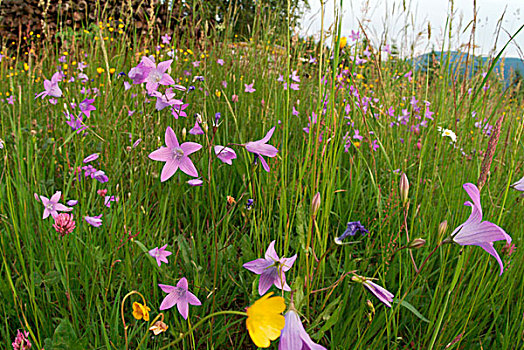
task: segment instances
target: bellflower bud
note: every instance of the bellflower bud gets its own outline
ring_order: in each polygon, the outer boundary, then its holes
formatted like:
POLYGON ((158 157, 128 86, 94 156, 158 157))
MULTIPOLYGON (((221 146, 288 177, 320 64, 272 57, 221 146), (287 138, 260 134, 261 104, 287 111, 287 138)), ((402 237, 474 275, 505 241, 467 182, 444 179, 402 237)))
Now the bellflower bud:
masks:
POLYGON ((407 177, 405 173, 402 173, 400 180, 400 194, 402 201, 403 204, 405 205, 407 201, 409 192, 409 182, 407 177))
POLYGON ((424 246, 426 242, 427 241, 421 238, 417 238, 408 243, 408 248, 413 249, 420 248, 424 246))
POLYGON ((312 214, 315 216, 317 213, 320 207, 321 201, 320 193, 318 191, 314 196, 312 200, 311 207, 312 214))

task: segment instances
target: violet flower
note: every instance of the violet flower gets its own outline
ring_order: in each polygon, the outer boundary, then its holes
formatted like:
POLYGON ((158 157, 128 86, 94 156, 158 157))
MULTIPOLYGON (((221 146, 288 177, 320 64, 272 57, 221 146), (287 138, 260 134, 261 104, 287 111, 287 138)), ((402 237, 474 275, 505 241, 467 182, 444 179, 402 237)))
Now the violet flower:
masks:
POLYGON ((180 170, 192 177, 198 177, 198 173, 194 165, 188 156, 202 148, 201 144, 190 142, 186 142, 180 145, 172 128, 168 127, 165 133, 165 142, 168 147, 162 147, 151 153, 148 157, 153 160, 166 162, 162 170, 161 177, 161 182, 168 180, 180 167, 180 170))
POLYGON ((142 60, 147 62, 147 66, 152 68, 145 80, 146 84, 146 90, 149 92, 156 91, 159 85, 166 85, 164 86, 175 84, 175 83, 171 76, 165 72, 169 69, 169 68, 173 60, 169 60, 161 62, 157 66, 148 58, 146 57, 142 60))
POLYGON ((195 124, 193 128, 189 130, 189 134, 194 135, 200 135, 204 134, 204 132, 202 128, 201 128, 199 123, 197 122, 199 121, 195 121, 195 124))
POLYGON ((291 291, 291 290, 286 281, 285 274, 292 266, 297 258, 296 254, 290 258, 279 258, 274 247, 276 241, 272 241, 266 251, 265 258, 258 259, 245 263, 243 267, 256 274, 261 275, 260 278, 258 290, 260 295, 264 295, 269 289, 273 285, 278 288, 287 291, 291 291))
POLYGON ((91 217, 89 216, 84 216, 85 221, 92 226, 96 227, 100 227, 102 224, 102 218, 101 220, 102 214, 99 214, 101 215, 91 217))
POLYGON ((245 86, 245 92, 248 93, 252 93, 256 91, 256 89, 254 89, 253 85, 255 84, 253 83, 249 84, 244 84, 245 86))
POLYGON ((248 142, 245 146, 248 151, 257 155, 261 162, 264 169, 268 172, 270 171, 269 166, 266 161, 262 156, 274 157, 278 154, 278 149, 271 145, 266 144, 270 139, 274 133, 275 127, 272 127, 268 132, 263 139, 256 141, 248 142))
POLYGON ((339 237, 335 238, 335 243, 340 245, 344 244, 343 240, 350 236, 354 236, 356 233, 360 233, 363 235, 370 232, 359 222, 361 221, 357 221, 355 222, 349 222, 347 223, 347 227, 343 234, 339 237))
POLYGON ((520 179, 520 180, 510 186, 512 187, 516 190, 520 191, 524 191, 524 177, 520 179))
POLYGON ((73 210, 73 208, 67 207, 59 202, 61 195, 61 191, 57 191, 50 199, 41 195, 40 196, 41 201, 45 208, 43 215, 43 219, 45 219, 51 215, 55 219, 58 215, 58 211, 63 211, 68 212, 73 210))
POLYGON ((85 99, 79 103, 79 107, 81 111, 86 117, 90 117, 90 112, 96 110, 96 106, 95 108, 92 104, 95 100, 96 99, 85 99))
POLYGON ((35 99, 39 97, 43 98, 47 96, 50 96, 58 98, 62 96, 62 92, 58 85, 58 82, 61 81, 61 73, 59 72, 55 72, 52 77, 51 80, 44 80, 44 88, 45 90, 39 94, 35 96, 35 99))
POLYGON ((227 164, 232 165, 232 160, 237 158, 237 156, 234 150, 228 147, 217 145, 214 147, 215 155, 216 153, 218 159, 227 164))
POLYGON ((188 317, 188 304, 197 306, 201 305, 200 300, 192 293, 188 291, 188 284, 187 280, 184 276, 177 284, 176 287, 174 286, 159 284, 158 285, 165 293, 169 293, 162 302, 160 306, 160 310, 164 310, 168 309, 172 307, 176 304, 179 312, 186 321, 188 317))
POLYGON ((394 295, 384 288, 371 281, 367 279, 365 279, 362 283, 367 289, 379 299, 382 303, 388 307, 391 307, 391 302, 393 301, 394 295))
POLYGON ((495 224, 487 221, 482 221, 482 210, 480 200, 480 194, 477 186, 471 183, 467 183, 462 186, 473 201, 466 201, 464 205, 472 207, 472 212, 469 218, 452 232, 451 237, 452 241, 460 245, 475 245, 479 246, 496 259, 500 266, 500 276, 503 272, 503 263, 496 250, 494 249, 493 242, 501 240, 506 240, 507 244, 511 243, 512 239, 504 230, 495 224))
POLYGON ((192 179, 187 181, 187 184, 194 187, 195 186, 202 186, 203 184, 203 180, 199 179, 192 179))
POLYGON ((90 155, 85 158, 84 157, 83 163, 88 163, 95 160, 99 158, 99 154, 98 153, 94 153, 90 155))
POLYGON ((313 341, 304 328, 299 316, 295 310, 292 307, 285 315, 285 326, 281 332, 279 346, 278 350, 326 350, 326 348, 313 342, 313 341))
POLYGON ((159 248, 157 247, 149 251, 149 255, 156 259, 157 263, 159 267, 161 266, 161 262, 168 263, 167 256, 171 255, 173 253, 171 252, 166 250, 167 246, 167 244, 159 248))

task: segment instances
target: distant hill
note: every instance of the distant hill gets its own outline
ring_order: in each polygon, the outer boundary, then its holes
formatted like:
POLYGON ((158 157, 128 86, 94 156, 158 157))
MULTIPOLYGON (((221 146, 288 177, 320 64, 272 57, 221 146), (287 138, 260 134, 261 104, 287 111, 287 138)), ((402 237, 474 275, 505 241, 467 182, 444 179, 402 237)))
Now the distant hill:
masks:
MULTIPOLYGON (((447 60, 449 54, 449 64, 451 69, 464 71, 466 64, 467 54, 457 51, 451 51, 449 52, 434 52, 428 53, 418 56, 413 60, 415 69, 426 71, 429 62, 430 66, 434 61, 438 61, 444 64, 447 60)), ((514 79, 515 75, 519 75, 524 78, 524 61, 519 58, 509 57, 511 58, 501 58, 497 63, 493 71, 508 84, 514 79)), ((475 56, 474 59, 470 58, 468 69, 470 76, 476 73, 486 72, 489 66, 489 61, 492 59, 488 57, 475 56)))

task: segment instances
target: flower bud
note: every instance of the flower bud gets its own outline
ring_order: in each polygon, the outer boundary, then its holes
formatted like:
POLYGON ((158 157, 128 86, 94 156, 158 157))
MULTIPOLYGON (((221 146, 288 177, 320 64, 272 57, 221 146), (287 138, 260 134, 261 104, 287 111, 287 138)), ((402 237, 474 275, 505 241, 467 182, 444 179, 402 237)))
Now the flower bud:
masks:
POLYGON ((402 173, 400 180, 400 194, 402 201, 403 204, 406 204, 408 198, 409 190, 409 182, 407 177, 405 173, 402 173))
POLYGON ((312 214, 315 216, 317 213, 320 207, 321 201, 320 193, 318 191, 314 196, 312 200, 311 207, 312 214))
POLYGON ((186 139, 187 131, 185 127, 182 129, 182 139, 184 140, 186 139))
POLYGON ((447 229, 447 222, 446 220, 442 222, 441 222, 438 229, 438 236, 441 237, 444 235, 447 229))
POLYGON ((421 238, 417 238, 408 243, 408 248, 413 249, 415 249, 420 248, 424 246, 426 242, 427 241, 421 238))

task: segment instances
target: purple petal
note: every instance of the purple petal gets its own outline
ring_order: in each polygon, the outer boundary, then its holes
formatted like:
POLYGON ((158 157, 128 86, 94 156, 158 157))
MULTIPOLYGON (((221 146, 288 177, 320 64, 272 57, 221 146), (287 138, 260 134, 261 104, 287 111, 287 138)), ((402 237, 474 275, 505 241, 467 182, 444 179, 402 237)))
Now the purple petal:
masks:
POLYGON ((197 306, 201 305, 201 303, 199 299, 192 293, 188 291, 186 293, 186 299, 188 303, 192 305, 197 306))
POLYGON ((390 302, 393 300, 394 295, 388 291, 384 288, 369 280, 363 281, 363 285, 383 303, 390 308, 391 306, 390 302))
POLYGON ((68 212, 73 210, 73 208, 71 208, 59 203, 58 203, 54 205, 54 210, 57 211, 64 211, 68 212))
POLYGON ((160 306, 160 310, 165 310, 171 308, 180 301, 177 293, 175 292, 176 293, 171 293, 166 296, 163 300, 160 306))
POLYGON ((301 327, 301 322, 298 315, 293 311, 289 310, 285 315, 285 325, 281 332, 281 335, 279 343, 279 350, 283 350, 294 349, 303 350, 303 343, 301 338, 303 327, 301 327))
POLYGON ((183 151, 185 156, 187 156, 201 149, 203 147, 200 144, 192 142, 186 142, 181 145, 180 146, 180 147, 183 151))
POLYGON ((43 218, 44 219, 46 219, 51 213, 52 212, 48 210, 47 207, 44 209, 43 218))
POLYGON ((99 158, 99 154, 97 153, 93 153, 95 154, 92 154, 86 157, 83 161, 83 163, 88 163, 95 160, 99 158))
POLYGON ((50 199, 50 202, 54 203, 58 203, 60 199, 61 195, 61 191, 56 192, 50 199))
POLYGON ((169 148, 179 147, 179 144, 175 134, 172 128, 171 127, 167 127, 165 134, 165 140, 166 144, 168 147, 169 148))
POLYGON ((246 149, 250 152, 258 154, 263 156, 274 157, 278 154, 278 149, 271 145, 259 143, 260 142, 254 142, 256 143, 251 142, 251 143, 246 144, 246 149))
POLYGON ((267 268, 273 264, 273 262, 274 261, 261 258, 243 264, 243 267, 252 272, 259 275, 263 273, 267 270, 267 268))
POLYGON ((461 245, 477 245, 489 242, 492 242, 501 240, 505 240, 509 243, 511 242, 511 238, 503 229, 496 225, 487 221, 475 224, 463 224, 457 234, 453 237, 453 241, 461 245))
POLYGON ((189 157, 182 157, 179 162, 179 166, 181 171, 182 171, 188 175, 194 177, 198 177, 198 172, 189 157))
POLYGON ((166 293, 171 293, 176 291, 177 289, 177 287, 169 285, 159 284, 158 285, 161 289, 163 291, 166 293))
POLYGON ((181 288, 187 291, 188 287, 188 283, 186 278, 184 276, 183 279, 182 277, 178 283, 177 282, 177 287, 180 288, 181 288))
POLYGON ((496 259, 500 266, 500 275, 502 275, 504 270, 502 261, 496 250, 494 249, 493 245, 494 244, 489 242, 487 243, 479 244, 479 246, 496 259))
POLYGON ((287 272, 293 265, 297 257, 297 254, 296 254, 290 258, 282 258, 281 261, 282 265, 282 270, 283 272, 287 272))
POLYGON ((270 168, 268 164, 265 159, 261 156, 258 157, 258 158, 260 161, 264 170, 267 172, 270 172, 270 168))
POLYGON ((519 191, 524 191, 524 177, 520 179, 520 180, 513 184, 511 186, 515 189, 519 191))
POLYGON ((277 241, 273 240, 268 247, 265 254, 265 258, 270 261, 272 260, 277 261, 281 260, 280 259, 277 254, 274 247, 276 242, 277 241))
POLYGON ((149 158, 156 161, 164 161, 164 162, 168 161, 172 159, 173 152, 170 148, 166 147, 162 147, 158 149, 149 154, 149 158))
POLYGON ((272 268, 274 269, 269 269, 267 270, 260 276, 259 285, 258 289, 261 296, 265 294, 275 282, 275 275, 276 268, 272 268))
POLYGON ((173 176, 178 169, 180 161, 172 160, 168 160, 165 164, 162 170, 161 175, 161 182, 167 181, 169 178, 173 176))
POLYGON ((169 60, 161 62, 160 62, 157 67, 157 70, 161 72, 161 73, 165 73, 171 65, 173 61, 174 60, 169 60))
POLYGON ((167 74, 163 74, 159 82, 159 84, 167 86, 167 85, 171 85, 175 84, 175 82, 172 77, 167 74))
POLYGON ((265 143, 267 143, 269 141, 273 134, 275 130, 275 127, 272 127, 265 136, 265 137, 260 140, 260 142, 265 143))
MULTIPOLYGON (((188 302, 186 301, 179 300, 177 303, 177 308, 179 312, 186 321, 188 317, 188 311, 189 307, 188 306, 188 302)), ((163 309, 161 308, 160 308, 161 310, 163 309)))
POLYGON ((290 287, 289 286, 286 281, 285 273, 282 270, 276 277, 274 281, 275 286, 276 288, 281 289, 285 291, 291 291, 290 287))

